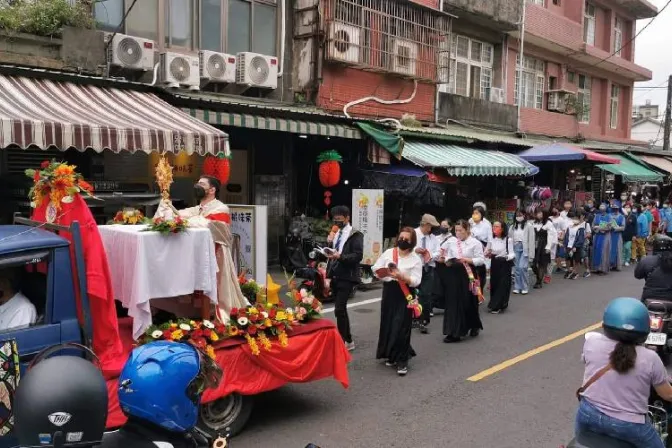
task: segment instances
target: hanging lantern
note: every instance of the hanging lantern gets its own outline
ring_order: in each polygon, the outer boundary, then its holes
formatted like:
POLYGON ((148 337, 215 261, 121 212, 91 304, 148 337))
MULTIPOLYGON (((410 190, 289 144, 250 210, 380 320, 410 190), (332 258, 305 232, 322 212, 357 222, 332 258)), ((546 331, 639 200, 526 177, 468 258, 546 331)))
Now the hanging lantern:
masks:
POLYGON ((213 176, 214 176, 215 167, 217 159, 217 157, 216 156, 208 155, 205 159, 202 166, 202 170, 201 171, 202 175, 213 176))
POLYGON ((317 161, 319 164, 318 171, 319 169, 319 179, 322 186, 326 188, 330 188, 337 185, 339 183, 341 174, 340 165, 342 158, 336 150, 323 151, 318 157, 317 161))
POLYGON ((214 169, 213 176, 217 178, 223 185, 228 183, 230 176, 230 160, 222 155, 220 156, 216 160, 214 169))
POLYGON ((330 206, 331 202, 331 197, 332 195, 330 191, 325 191, 324 196, 324 204, 328 207, 330 206))

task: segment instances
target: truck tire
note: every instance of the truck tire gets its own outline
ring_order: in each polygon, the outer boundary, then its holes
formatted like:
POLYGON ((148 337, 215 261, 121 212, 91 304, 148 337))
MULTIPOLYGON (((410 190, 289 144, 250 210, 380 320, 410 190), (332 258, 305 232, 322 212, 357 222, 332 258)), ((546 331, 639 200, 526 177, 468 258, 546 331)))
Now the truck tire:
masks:
POLYGON ((224 435, 228 433, 232 437, 240 433, 248 421, 254 406, 254 397, 233 393, 214 401, 201 405, 199 422, 198 427, 212 436, 224 435))

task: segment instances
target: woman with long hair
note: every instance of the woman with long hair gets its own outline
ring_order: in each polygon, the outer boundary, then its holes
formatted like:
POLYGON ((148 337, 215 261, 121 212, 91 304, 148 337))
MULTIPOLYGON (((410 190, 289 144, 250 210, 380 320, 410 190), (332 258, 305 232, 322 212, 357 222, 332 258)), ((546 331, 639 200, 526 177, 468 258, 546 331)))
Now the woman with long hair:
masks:
POLYGON ((649 317, 647 308, 635 298, 618 298, 611 301, 604 311, 603 322, 604 333, 587 333, 582 356, 585 363, 583 386, 576 391, 580 402, 576 417, 575 432, 580 442, 582 434, 596 433, 610 438, 627 442, 638 448, 665 448, 663 443, 648 419, 648 403, 651 386, 663 400, 672 401, 672 390, 665 367, 656 352, 642 346, 649 332, 649 317))
POLYGON ((419 256, 413 252, 417 242, 416 231, 410 227, 404 227, 398 235, 396 247, 386 250, 378 259, 372 268, 375 275, 383 281, 383 286, 379 337, 376 355, 376 359, 385 359, 387 366, 397 368, 398 375, 403 376, 408 373, 408 361, 416 354, 411 345, 413 311, 408 308, 409 302, 409 296, 416 287, 421 284, 423 264, 419 256))
POLYGON ((545 278, 547 274, 547 269, 551 259, 551 253, 553 245, 557 243, 557 233, 553 224, 549 217, 548 213, 542 210, 538 210, 534 213, 535 218, 532 224, 535 234, 535 247, 533 263, 533 268, 536 278, 535 289, 541 289, 545 278))
POLYGON ((456 238, 450 239, 446 256, 447 280, 449 287, 445 288, 445 308, 443 324, 444 343, 460 342, 461 338, 469 334, 473 337, 477 337, 483 328, 479 314, 479 303, 483 300, 482 291, 475 268, 485 264, 485 258, 481 242, 470 235, 470 226, 467 221, 458 220, 454 228, 456 238))
MULTIPOLYGON (((471 236, 481 243, 484 251, 487 244, 490 240, 492 236, 492 226, 486 217, 486 205, 482 202, 476 202, 473 206, 472 215, 468 222, 471 236)), ((486 263, 481 266, 475 266, 475 273, 479 276, 482 288, 485 290, 487 279, 487 270, 490 268, 488 260, 486 263)))
POLYGON ((493 230, 493 235, 486 248, 485 256, 491 260, 490 279, 490 301, 488 307, 491 314, 498 314, 508 308, 509 300, 511 291, 512 273, 512 263, 515 256, 513 242, 508 233, 506 225, 499 221, 495 221, 492 226, 493 230))
POLYGON ((532 221, 528 221, 527 216, 524 210, 520 209, 516 211, 515 222, 510 232, 510 235, 513 241, 515 258, 514 267, 514 281, 513 294, 528 294, 529 290, 529 265, 530 259, 534 260, 535 252, 535 230, 532 221))

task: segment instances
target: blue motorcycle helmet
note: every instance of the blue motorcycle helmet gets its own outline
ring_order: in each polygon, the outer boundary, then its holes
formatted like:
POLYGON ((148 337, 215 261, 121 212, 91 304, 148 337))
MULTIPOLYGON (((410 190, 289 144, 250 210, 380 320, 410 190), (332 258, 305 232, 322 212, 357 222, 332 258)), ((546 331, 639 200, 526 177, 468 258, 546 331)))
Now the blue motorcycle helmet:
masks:
POLYGON ((603 328, 606 336, 614 340, 629 343, 640 344, 644 342, 648 335, 650 326, 648 310, 644 304, 638 299, 625 297, 620 297, 612 300, 607 306, 604 312, 603 319, 603 328))
POLYGON ((133 350, 120 375, 118 395, 121 409, 127 417, 148 422, 170 431, 183 433, 191 430, 196 426, 201 396, 206 389, 216 387, 221 379, 222 371, 209 356, 190 344, 167 341, 156 341, 138 347, 133 350))

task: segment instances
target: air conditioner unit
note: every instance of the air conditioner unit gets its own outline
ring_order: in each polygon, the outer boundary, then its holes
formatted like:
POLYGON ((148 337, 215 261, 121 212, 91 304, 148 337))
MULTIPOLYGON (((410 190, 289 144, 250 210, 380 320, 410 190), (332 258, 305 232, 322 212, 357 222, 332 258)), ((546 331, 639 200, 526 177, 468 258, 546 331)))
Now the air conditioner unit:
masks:
POLYGON ((407 40, 399 39, 393 39, 393 46, 392 44, 393 54, 391 70, 396 73, 413 76, 416 76, 416 66, 418 47, 416 43, 407 40))
POLYGON ((574 94, 570 92, 562 90, 557 91, 548 91, 547 110, 552 111, 563 113, 567 112, 567 105, 569 97, 574 94))
POLYGON ((110 65, 127 69, 148 71, 153 69, 155 44, 152 40, 144 39, 121 34, 117 34, 113 36, 110 33, 105 39, 112 39, 107 48, 107 57, 110 65))
POLYGON ((180 86, 187 86, 193 90, 198 90, 200 83, 199 57, 192 55, 187 55, 169 52, 165 52, 160 55, 161 69, 161 82, 169 87, 176 88, 180 86))
POLYGON ((200 68, 200 78, 209 80, 210 82, 233 83, 236 81, 236 56, 212 51, 203 50, 199 52, 200 68))
POLYGON ((506 102, 505 94, 503 89, 501 88, 497 88, 491 87, 490 90, 490 101, 493 102, 502 104, 506 102))
POLYGON ((278 61, 276 57, 268 56, 260 54, 248 52, 241 52, 237 54, 236 77, 236 83, 250 87, 254 87, 270 89, 277 89, 278 61))
POLYGON ((329 59, 345 62, 356 63, 360 63, 360 46, 361 28, 339 22, 331 22, 329 30, 329 35, 327 55, 329 59))

